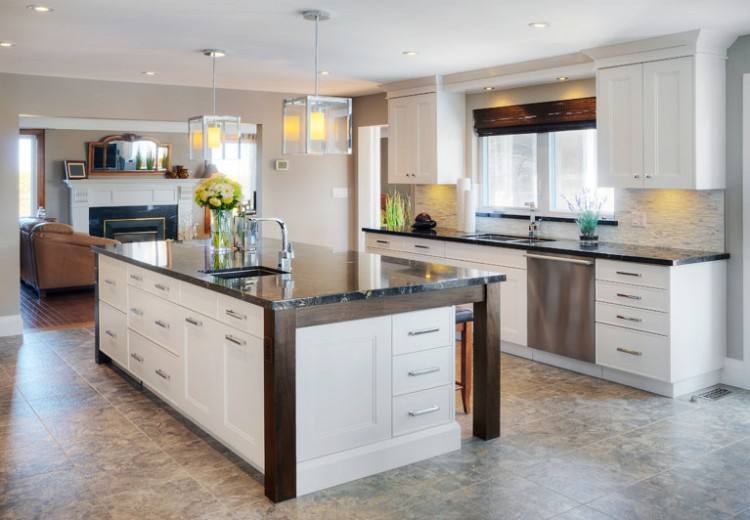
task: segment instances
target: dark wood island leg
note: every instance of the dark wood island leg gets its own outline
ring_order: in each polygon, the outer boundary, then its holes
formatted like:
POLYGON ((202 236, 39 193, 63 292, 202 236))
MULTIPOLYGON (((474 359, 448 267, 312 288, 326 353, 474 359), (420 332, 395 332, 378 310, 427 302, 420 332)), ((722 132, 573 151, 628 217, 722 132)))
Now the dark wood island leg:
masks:
POLYGON ((296 497, 296 351, 296 309, 272 311, 266 309, 264 319, 264 417, 265 455, 264 467, 265 495, 274 502, 278 502, 296 497))
POLYGON ((500 436, 500 283, 486 284, 484 301, 474 303, 474 347, 473 358, 474 389, 473 412, 473 435, 487 441, 500 436))

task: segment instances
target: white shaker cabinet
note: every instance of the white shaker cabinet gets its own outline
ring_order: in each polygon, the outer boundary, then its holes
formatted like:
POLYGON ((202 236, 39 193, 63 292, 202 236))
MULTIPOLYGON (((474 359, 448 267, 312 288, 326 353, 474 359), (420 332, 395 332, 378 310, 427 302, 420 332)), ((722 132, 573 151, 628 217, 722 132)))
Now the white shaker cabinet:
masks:
POLYGON ((388 142, 388 182, 392 184, 444 184, 453 183, 463 175, 464 161, 464 143, 465 97, 454 93, 438 92, 430 92, 396 97, 389 97, 388 104, 389 137, 388 142))
POLYGON ((725 185, 723 149, 724 145, 725 78, 724 59, 718 56, 698 54, 689 56, 604 68, 597 71, 597 117, 599 185, 618 188, 722 189, 725 185))

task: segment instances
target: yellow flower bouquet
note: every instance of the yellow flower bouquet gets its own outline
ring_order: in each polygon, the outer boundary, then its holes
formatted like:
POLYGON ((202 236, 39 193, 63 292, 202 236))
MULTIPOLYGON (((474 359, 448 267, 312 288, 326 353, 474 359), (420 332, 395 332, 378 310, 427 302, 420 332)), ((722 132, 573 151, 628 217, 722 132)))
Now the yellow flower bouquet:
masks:
POLYGON ((194 201, 201 207, 208 207, 211 211, 211 248, 216 252, 228 252, 233 250, 232 225, 232 210, 241 204, 242 196, 241 185, 220 173, 216 173, 205 179, 196 186, 194 193, 194 201))

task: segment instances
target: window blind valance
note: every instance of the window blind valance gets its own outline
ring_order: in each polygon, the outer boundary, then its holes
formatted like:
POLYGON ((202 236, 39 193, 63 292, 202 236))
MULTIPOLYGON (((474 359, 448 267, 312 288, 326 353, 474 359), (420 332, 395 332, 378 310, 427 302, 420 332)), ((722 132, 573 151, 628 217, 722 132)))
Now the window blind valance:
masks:
POLYGON ((592 128, 596 128, 596 97, 589 97, 576 99, 480 109, 473 110, 475 132, 480 136, 501 135, 529 133, 537 133, 592 128))

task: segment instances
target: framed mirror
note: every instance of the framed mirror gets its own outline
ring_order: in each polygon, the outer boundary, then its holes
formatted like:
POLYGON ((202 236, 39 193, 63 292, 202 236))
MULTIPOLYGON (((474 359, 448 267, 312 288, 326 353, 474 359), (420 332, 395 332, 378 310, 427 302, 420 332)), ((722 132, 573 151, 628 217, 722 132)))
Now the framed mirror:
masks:
POLYGON ((126 175, 162 175, 171 168, 172 148, 170 144, 162 144, 154 138, 139 136, 133 134, 110 135, 96 142, 87 142, 88 152, 89 176, 126 175))

